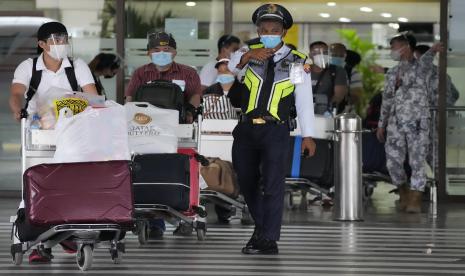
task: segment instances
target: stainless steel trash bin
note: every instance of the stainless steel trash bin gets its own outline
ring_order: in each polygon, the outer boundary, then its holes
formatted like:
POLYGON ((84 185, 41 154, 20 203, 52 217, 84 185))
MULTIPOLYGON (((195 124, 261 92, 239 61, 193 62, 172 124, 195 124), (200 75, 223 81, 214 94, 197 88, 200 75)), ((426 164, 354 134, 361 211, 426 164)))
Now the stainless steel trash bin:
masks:
POLYGON ((335 149, 334 153, 335 157, 334 161, 335 199, 333 213, 335 220, 350 221, 358 221, 363 220, 363 207, 362 184, 362 155, 361 148, 362 132, 361 119, 357 114, 349 113, 345 113, 334 117, 334 135, 335 149))

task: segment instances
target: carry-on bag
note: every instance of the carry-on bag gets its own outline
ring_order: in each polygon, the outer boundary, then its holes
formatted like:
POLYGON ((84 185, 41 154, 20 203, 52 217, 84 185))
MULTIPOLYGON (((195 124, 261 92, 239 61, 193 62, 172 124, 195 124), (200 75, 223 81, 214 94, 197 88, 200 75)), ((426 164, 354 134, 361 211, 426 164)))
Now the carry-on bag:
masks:
POLYGON ((288 157, 288 172, 287 177, 298 178, 305 178, 325 187, 331 187, 333 184, 333 168, 334 164, 333 143, 331 140, 319 139, 313 139, 316 144, 316 150, 314 156, 306 158, 301 155, 301 148, 302 136, 292 136, 290 140, 289 154, 288 157))
POLYGON ((199 202, 199 165, 196 156, 196 150, 187 149, 179 149, 178 153, 160 154, 150 154, 136 155, 133 160, 133 182, 135 199, 135 204, 158 204, 168 206, 179 211, 187 211, 190 206, 198 206, 199 202))
POLYGON ((104 162, 90 162, 55 164, 43 164, 34 166, 26 170, 23 176, 24 188, 25 213, 29 222, 37 226, 49 226, 61 224, 86 223, 112 223, 124 225, 131 225, 133 215, 133 202, 130 167, 127 161, 106 161, 104 162))

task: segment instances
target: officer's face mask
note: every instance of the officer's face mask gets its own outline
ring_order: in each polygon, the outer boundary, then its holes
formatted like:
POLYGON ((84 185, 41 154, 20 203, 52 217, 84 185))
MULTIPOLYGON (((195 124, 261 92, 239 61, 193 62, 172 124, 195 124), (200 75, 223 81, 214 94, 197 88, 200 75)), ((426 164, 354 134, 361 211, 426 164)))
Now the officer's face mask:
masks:
POLYGON ((341 67, 344 67, 345 65, 345 58, 343 57, 338 57, 330 56, 329 59, 329 64, 341 67))
POLYGON ((261 35, 260 37, 260 41, 264 46, 266 48, 274 48, 278 46, 281 43, 282 39, 281 35, 261 35))
POLYGON ((218 78, 215 80, 221 84, 229 84, 233 82, 234 82, 235 78, 234 75, 228 74, 220 74, 216 77, 218 78))
POLYGON ((168 52, 161 51, 159 52, 155 52, 151 54, 152 62, 156 65, 162 67, 166 66, 172 63, 173 61, 172 53, 168 52))

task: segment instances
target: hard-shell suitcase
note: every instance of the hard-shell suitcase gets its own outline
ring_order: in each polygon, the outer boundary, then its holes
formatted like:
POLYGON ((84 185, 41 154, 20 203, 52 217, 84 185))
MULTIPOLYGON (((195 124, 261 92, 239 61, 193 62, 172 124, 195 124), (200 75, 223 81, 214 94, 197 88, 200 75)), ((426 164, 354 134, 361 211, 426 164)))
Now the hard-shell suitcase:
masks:
POLYGON ((319 139, 313 139, 316 144, 316 148, 315 155, 311 157, 305 158, 301 155, 301 144, 302 138, 299 136, 293 136, 290 140, 290 144, 288 158, 288 171, 287 177, 298 178, 305 178, 325 187, 331 187, 333 184, 333 165, 334 167, 333 143, 331 140, 319 139))
POLYGON ((178 153, 170 154, 151 154, 135 155, 133 162, 133 181, 135 200, 135 204, 158 204, 168 206, 179 211, 186 211, 192 206, 198 206, 199 202, 199 165, 196 157, 196 150, 185 148, 187 149, 178 149, 178 153))
POLYGON ((112 223, 127 225, 131 225, 134 211, 130 168, 127 161, 107 161, 103 162, 91 162, 36 165, 26 170, 23 176, 24 182, 24 190, 25 212, 28 220, 32 224, 39 226, 48 226, 62 224, 85 223, 112 223))

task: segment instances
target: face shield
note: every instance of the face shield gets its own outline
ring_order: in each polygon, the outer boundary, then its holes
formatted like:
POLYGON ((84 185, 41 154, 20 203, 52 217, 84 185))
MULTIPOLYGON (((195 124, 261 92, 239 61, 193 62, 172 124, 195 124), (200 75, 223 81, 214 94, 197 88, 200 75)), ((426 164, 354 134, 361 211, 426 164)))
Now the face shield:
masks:
POLYGON ((321 47, 318 47, 311 51, 311 56, 312 54, 314 64, 319 67, 323 69, 324 69, 328 66, 329 60, 329 56, 328 51, 321 47))
POLYGON ((51 34, 49 38, 47 39, 47 43, 50 47, 49 51, 47 52, 53 59, 57 60, 61 60, 67 57, 72 57, 73 55, 73 51, 72 47, 71 38, 68 34, 51 34))

